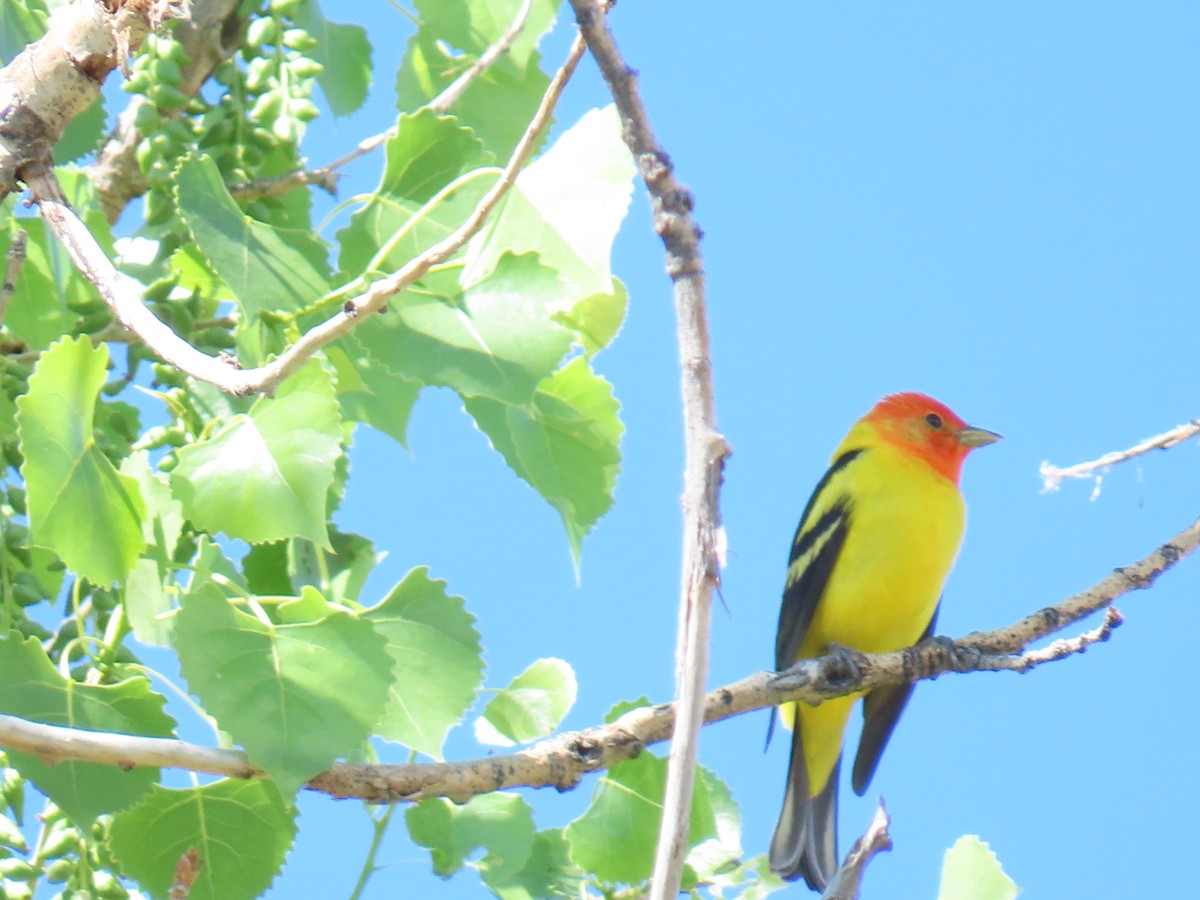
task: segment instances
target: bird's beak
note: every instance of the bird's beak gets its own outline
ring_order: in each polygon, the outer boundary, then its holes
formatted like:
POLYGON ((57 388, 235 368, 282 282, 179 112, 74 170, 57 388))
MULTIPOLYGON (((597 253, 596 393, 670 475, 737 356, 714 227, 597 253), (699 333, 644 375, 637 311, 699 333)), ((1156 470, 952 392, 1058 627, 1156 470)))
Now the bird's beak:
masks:
POLYGON ((985 429, 969 426, 958 431, 957 438, 960 445, 969 449, 981 447, 1002 439, 1000 434, 985 429))

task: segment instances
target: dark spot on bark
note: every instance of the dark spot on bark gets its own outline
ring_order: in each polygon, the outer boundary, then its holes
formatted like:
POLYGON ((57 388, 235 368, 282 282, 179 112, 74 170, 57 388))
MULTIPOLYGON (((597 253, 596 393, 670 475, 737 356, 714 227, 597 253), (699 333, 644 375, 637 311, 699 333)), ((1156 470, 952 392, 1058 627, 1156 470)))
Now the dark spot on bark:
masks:
POLYGON ((581 737, 569 744, 569 750, 573 754, 580 760, 585 763, 593 763, 601 757, 601 748, 599 743, 591 738, 581 737))
POLYGON ((75 68, 98 86, 102 84, 114 67, 110 58, 105 55, 94 54, 75 61, 75 68))

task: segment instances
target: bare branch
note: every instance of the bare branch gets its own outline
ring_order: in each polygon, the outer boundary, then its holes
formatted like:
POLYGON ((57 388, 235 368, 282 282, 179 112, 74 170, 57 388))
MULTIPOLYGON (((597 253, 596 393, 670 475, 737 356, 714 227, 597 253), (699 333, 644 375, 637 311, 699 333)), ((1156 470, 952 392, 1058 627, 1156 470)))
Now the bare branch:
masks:
MULTIPOLYGON (((313 185, 335 194, 338 176, 337 170, 373 151, 398 133, 395 125, 385 131, 361 141, 356 148, 340 158, 317 169, 297 171, 229 187, 231 194, 241 199, 280 195, 298 186, 313 185)), ((531 6, 531 0, 524 0, 508 29, 442 92, 425 104, 424 108, 439 112, 446 112, 484 72, 509 50, 526 25, 531 6)))
MULTIPOLYGON (((1028 645, 1063 628, 1133 590, 1148 588, 1156 577, 1200 546, 1200 519, 1146 557, 1117 570, 1093 586, 1006 627, 967 635, 961 639, 933 638, 915 646, 887 654, 854 654, 854 665, 848 667, 843 653, 801 662, 783 673, 763 672, 710 692, 704 699, 703 720, 706 724, 793 700, 812 703, 885 685, 934 678, 948 672, 1028 670, 1032 665, 1007 665, 1005 660, 1027 658, 1035 665, 1063 658, 1099 640, 1116 622, 1111 619, 1095 631, 1025 654, 1028 645)), ((638 708, 605 726, 557 735, 517 753, 449 763, 354 765, 340 763, 310 780, 306 788, 340 798, 358 798, 374 803, 392 803, 442 795, 461 803, 478 794, 519 787, 554 787, 561 791, 575 787, 586 773, 603 770, 671 737, 674 721, 674 703, 638 708)), ((266 777, 241 751, 206 748, 171 739, 136 737, 40 724, 0 714, 0 747, 35 754, 47 763, 75 759, 130 768, 137 766, 170 767, 237 778, 266 777)))
POLYGON ((705 298, 705 279, 699 247, 700 232, 691 215, 693 200, 690 191, 675 178, 669 157, 657 140, 637 88, 636 75, 619 53, 605 18, 609 4, 603 0, 571 0, 580 29, 605 79, 622 118, 624 136, 650 193, 654 228, 666 246, 666 270, 673 280, 680 356, 686 450, 683 498, 683 562, 676 662, 676 685, 680 714, 671 749, 662 819, 650 892, 651 900, 664 900, 677 896, 686 852, 708 658, 712 592, 719 584, 718 537, 721 525, 718 497, 724 462, 731 451, 716 425, 705 298))
POLYGON ((156 354, 185 373, 237 396, 262 392, 269 393, 324 346, 355 329, 369 314, 380 311, 394 295, 400 293, 464 246, 477 231, 514 183, 549 121, 560 94, 573 73, 586 47, 578 37, 544 94, 539 107, 497 181, 458 229, 386 278, 372 284, 366 291, 344 303, 342 310, 304 334, 282 354, 262 367, 241 370, 228 360, 206 355, 175 334, 142 303, 140 285, 118 272, 97 242, 70 208, 53 173, 47 166, 31 167, 24 178, 43 217, 82 273, 93 283, 121 323, 137 335, 156 354))
POLYGON ((1041 464, 1039 472, 1043 480, 1043 493, 1059 490, 1063 479, 1095 477, 1096 486, 1093 495, 1093 499, 1098 493, 1103 470, 1156 449, 1168 449, 1200 433, 1200 419, 1196 419, 1176 427, 1164 433, 1143 441, 1125 450, 1110 452, 1095 460, 1061 468, 1045 461, 1041 464))
POLYGON ((874 815, 866 830, 855 842, 841 866, 822 895, 820 900, 858 900, 861 893, 861 881, 867 865, 877 853, 892 850, 893 844, 889 833, 890 819, 881 796, 874 815))

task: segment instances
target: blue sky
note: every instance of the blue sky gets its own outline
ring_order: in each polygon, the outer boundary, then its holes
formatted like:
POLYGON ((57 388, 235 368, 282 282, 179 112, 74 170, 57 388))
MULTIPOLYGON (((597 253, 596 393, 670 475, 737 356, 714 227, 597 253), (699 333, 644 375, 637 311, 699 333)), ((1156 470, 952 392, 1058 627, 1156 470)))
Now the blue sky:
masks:
MULTIPOLYGON (((1042 495, 1038 463, 1089 460, 1200 414, 1194 394, 1200 139, 1196 110, 1198 8, 1191 4, 1045 3, 710 3, 622 0, 611 17, 619 44, 636 70, 657 132, 696 197, 707 271, 719 423, 733 448, 722 497, 730 550, 722 607, 714 612, 712 687, 769 667, 788 546, 800 510, 846 428, 885 392, 922 389, 1007 439, 969 458, 963 482, 971 514, 967 540, 947 587, 939 631, 951 635, 1003 625, 1086 586, 1153 549, 1196 517, 1198 443, 1186 444, 1113 470, 1095 502, 1086 483, 1042 495)), ((670 286, 640 186, 616 248, 614 267, 632 296, 626 329, 596 366, 615 386, 627 432, 615 507, 585 542, 578 586, 557 514, 506 469, 448 391, 423 394, 410 427, 411 454, 377 433, 359 431, 342 527, 369 535, 390 555, 371 583, 380 592, 413 565, 428 565, 477 615, 495 688, 542 655, 568 659, 580 677, 579 701, 564 727, 589 727, 614 703, 644 694, 657 702, 671 695, 680 542, 681 420, 670 286)), ((887 797, 896 849, 874 861, 866 897, 933 898, 944 850, 965 832, 987 840, 1028 898, 1170 896, 1180 876, 1168 853, 1194 831, 1196 722, 1186 636, 1194 621, 1200 562, 1192 559, 1119 605, 1127 620, 1110 643, 1029 674, 950 676, 920 685, 870 789, 887 797)), ((348 896, 371 835, 360 805, 304 796, 298 843, 269 897, 348 896)), ((784 787, 786 740, 763 752, 765 711, 706 728, 701 761, 729 783, 741 806, 746 853, 765 851, 784 787)), ((367 24, 375 45, 376 85, 370 107, 347 120, 314 122, 305 148, 312 163, 325 163, 392 121, 392 79, 409 25, 387 2, 361 0, 327 8, 328 15, 367 24)), ((396 822, 366 896, 478 897, 485 891, 469 871, 442 884, 396 822)), ((564 824, 583 810, 595 778, 573 793, 529 792, 540 827, 564 824)), ((586 59, 560 106, 560 127, 608 99, 593 65, 586 59)), ((857 798, 843 785, 842 851, 868 822, 875 797, 857 798)), ((381 159, 368 156, 348 170, 341 197, 373 188, 381 159)), ((547 67, 560 59, 571 32, 562 22, 547 44, 547 67)), ((461 728, 446 749, 455 758, 483 752, 461 728)))

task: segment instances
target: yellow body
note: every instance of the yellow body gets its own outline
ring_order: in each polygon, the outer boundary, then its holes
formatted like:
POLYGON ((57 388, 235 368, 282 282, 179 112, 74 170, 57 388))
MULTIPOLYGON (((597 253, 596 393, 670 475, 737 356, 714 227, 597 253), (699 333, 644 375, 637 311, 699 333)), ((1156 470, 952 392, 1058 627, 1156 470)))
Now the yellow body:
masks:
MULTIPOLYGON (((964 533, 965 507, 956 483, 922 459, 878 435, 872 423, 859 422, 834 454, 834 460, 848 450, 863 448, 864 452, 831 478, 813 504, 807 519, 815 522, 839 498, 849 498, 851 524, 835 566, 811 620, 796 659, 818 657, 835 643, 871 653, 897 650, 917 642, 931 621, 964 533)), ((811 797, 821 793, 840 755, 848 717, 860 694, 799 708, 811 797)), ((820 549, 819 543, 789 567, 788 579, 796 578, 820 549)), ((791 726, 797 704, 780 708, 783 720, 791 726)))

